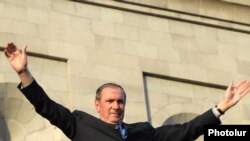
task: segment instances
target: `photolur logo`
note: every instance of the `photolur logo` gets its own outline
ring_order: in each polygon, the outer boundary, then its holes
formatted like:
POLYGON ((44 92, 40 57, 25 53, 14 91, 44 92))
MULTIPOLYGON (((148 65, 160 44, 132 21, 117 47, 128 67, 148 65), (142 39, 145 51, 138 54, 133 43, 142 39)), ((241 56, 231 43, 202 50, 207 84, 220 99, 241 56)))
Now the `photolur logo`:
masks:
POLYGON ((231 131, 227 129, 224 131, 219 131, 216 129, 208 129, 208 136, 246 136, 246 132, 248 131, 239 131, 236 129, 233 130, 235 131, 231 131))
POLYGON ((204 127, 204 141, 224 140, 228 139, 232 140, 245 141, 249 141, 250 135, 250 125, 208 125, 204 127))

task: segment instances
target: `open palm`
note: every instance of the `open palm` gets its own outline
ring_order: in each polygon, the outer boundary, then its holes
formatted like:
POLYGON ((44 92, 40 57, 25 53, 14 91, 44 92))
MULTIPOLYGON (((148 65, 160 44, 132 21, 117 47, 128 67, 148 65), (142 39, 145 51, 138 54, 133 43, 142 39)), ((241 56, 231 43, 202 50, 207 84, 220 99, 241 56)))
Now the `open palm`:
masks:
POLYGON ((26 69, 27 65, 27 59, 26 50, 27 46, 22 49, 22 51, 21 51, 18 49, 16 47, 13 43, 9 43, 5 49, 4 52, 10 63, 13 68, 16 72, 20 74, 21 73, 26 69))
POLYGON ((248 81, 242 81, 235 86, 233 86, 233 82, 231 82, 226 91, 226 93, 224 99, 228 106, 231 107, 233 106, 243 97, 250 91, 250 82, 248 81))

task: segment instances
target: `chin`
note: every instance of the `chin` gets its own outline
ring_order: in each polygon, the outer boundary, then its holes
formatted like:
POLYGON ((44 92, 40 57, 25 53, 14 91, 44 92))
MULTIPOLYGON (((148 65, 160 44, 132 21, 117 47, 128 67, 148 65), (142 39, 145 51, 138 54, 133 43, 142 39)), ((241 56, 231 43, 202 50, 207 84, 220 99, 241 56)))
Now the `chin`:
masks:
POLYGON ((115 123, 119 123, 120 121, 120 119, 113 119, 112 122, 115 123))
POLYGON ((118 123, 122 120, 119 118, 113 118, 111 121, 114 123, 118 123))
POLYGON ((117 123, 121 122, 123 118, 121 116, 115 115, 114 116, 113 115, 111 119, 110 117, 110 121, 116 124, 117 123))

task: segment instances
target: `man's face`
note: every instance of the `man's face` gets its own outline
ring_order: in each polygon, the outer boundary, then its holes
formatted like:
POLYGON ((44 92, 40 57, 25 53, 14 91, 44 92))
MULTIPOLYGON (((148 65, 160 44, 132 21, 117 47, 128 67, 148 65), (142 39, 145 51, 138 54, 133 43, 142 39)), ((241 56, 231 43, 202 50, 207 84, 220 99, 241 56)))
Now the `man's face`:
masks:
POLYGON ((116 124, 122 121, 124 116, 125 104, 125 99, 124 94, 123 94, 121 89, 116 87, 105 87, 101 92, 100 96, 100 100, 95 100, 95 105, 96 109, 99 114, 99 118, 107 123, 114 124, 116 124))

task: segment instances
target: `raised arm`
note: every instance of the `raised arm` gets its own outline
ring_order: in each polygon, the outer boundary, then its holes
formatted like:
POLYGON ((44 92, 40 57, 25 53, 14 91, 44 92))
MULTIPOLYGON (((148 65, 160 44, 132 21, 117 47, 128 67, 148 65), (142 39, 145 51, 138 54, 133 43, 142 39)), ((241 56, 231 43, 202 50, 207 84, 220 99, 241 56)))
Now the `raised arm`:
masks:
MULTIPOLYGON (((203 127, 206 125, 217 125, 221 123, 219 119, 220 118, 215 117, 212 111, 213 110, 208 110, 208 111, 198 116, 192 120, 183 124, 179 124, 162 126, 156 129, 155 134, 156 137, 157 135, 157 140, 161 141, 162 140, 177 140, 175 141, 186 140, 184 141, 194 140, 198 137, 204 133, 203 127)), ((240 82, 234 86, 232 82, 229 85, 225 93, 225 95, 223 99, 219 102, 217 106, 221 111, 221 113, 215 109, 213 107, 214 111, 214 112, 218 112, 216 114, 218 117, 231 108, 245 96, 249 93, 250 89, 250 82, 248 81, 242 81, 240 82)))
POLYGON ((39 84, 36 81, 32 76, 28 69, 27 64, 27 57, 26 50, 27 46, 18 51, 17 47, 12 43, 8 43, 6 48, 5 48, 4 52, 10 63, 15 72, 16 71, 20 78, 22 84, 18 86, 19 89, 35 108, 36 112, 40 114, 42 116, 50 121, 50 123, 60 128, 65 134, 67 136, 71 139, 73 138, 75 134, 76 118, 71 112, 71 111, 62 105, 57 103, 51 99, 49 97, 39 84))
POLYGON ((219 102, 218 104, 218 108, 222 110, 221 111, 222 113, 227 111, 228 110, 240 101, 243 97, 249 93, 250 89, 250 82, 245 80, 240 82, 234 86, 232 81, 231 83, 230 81, 230 83, 225 93, 224 99, 219 102))
POLYGON ((26 86, 30 84, 33 80, 31 73, 29 71, 28 67, 27 56, 26 52, 27 46, 23 47, 22 50, 20 50, 12 43, 8 43, 4 51, 5 54, 8 59, 10 64, 14 70, 15 71, 16 71, 19 76, 23 86, 26 86))

